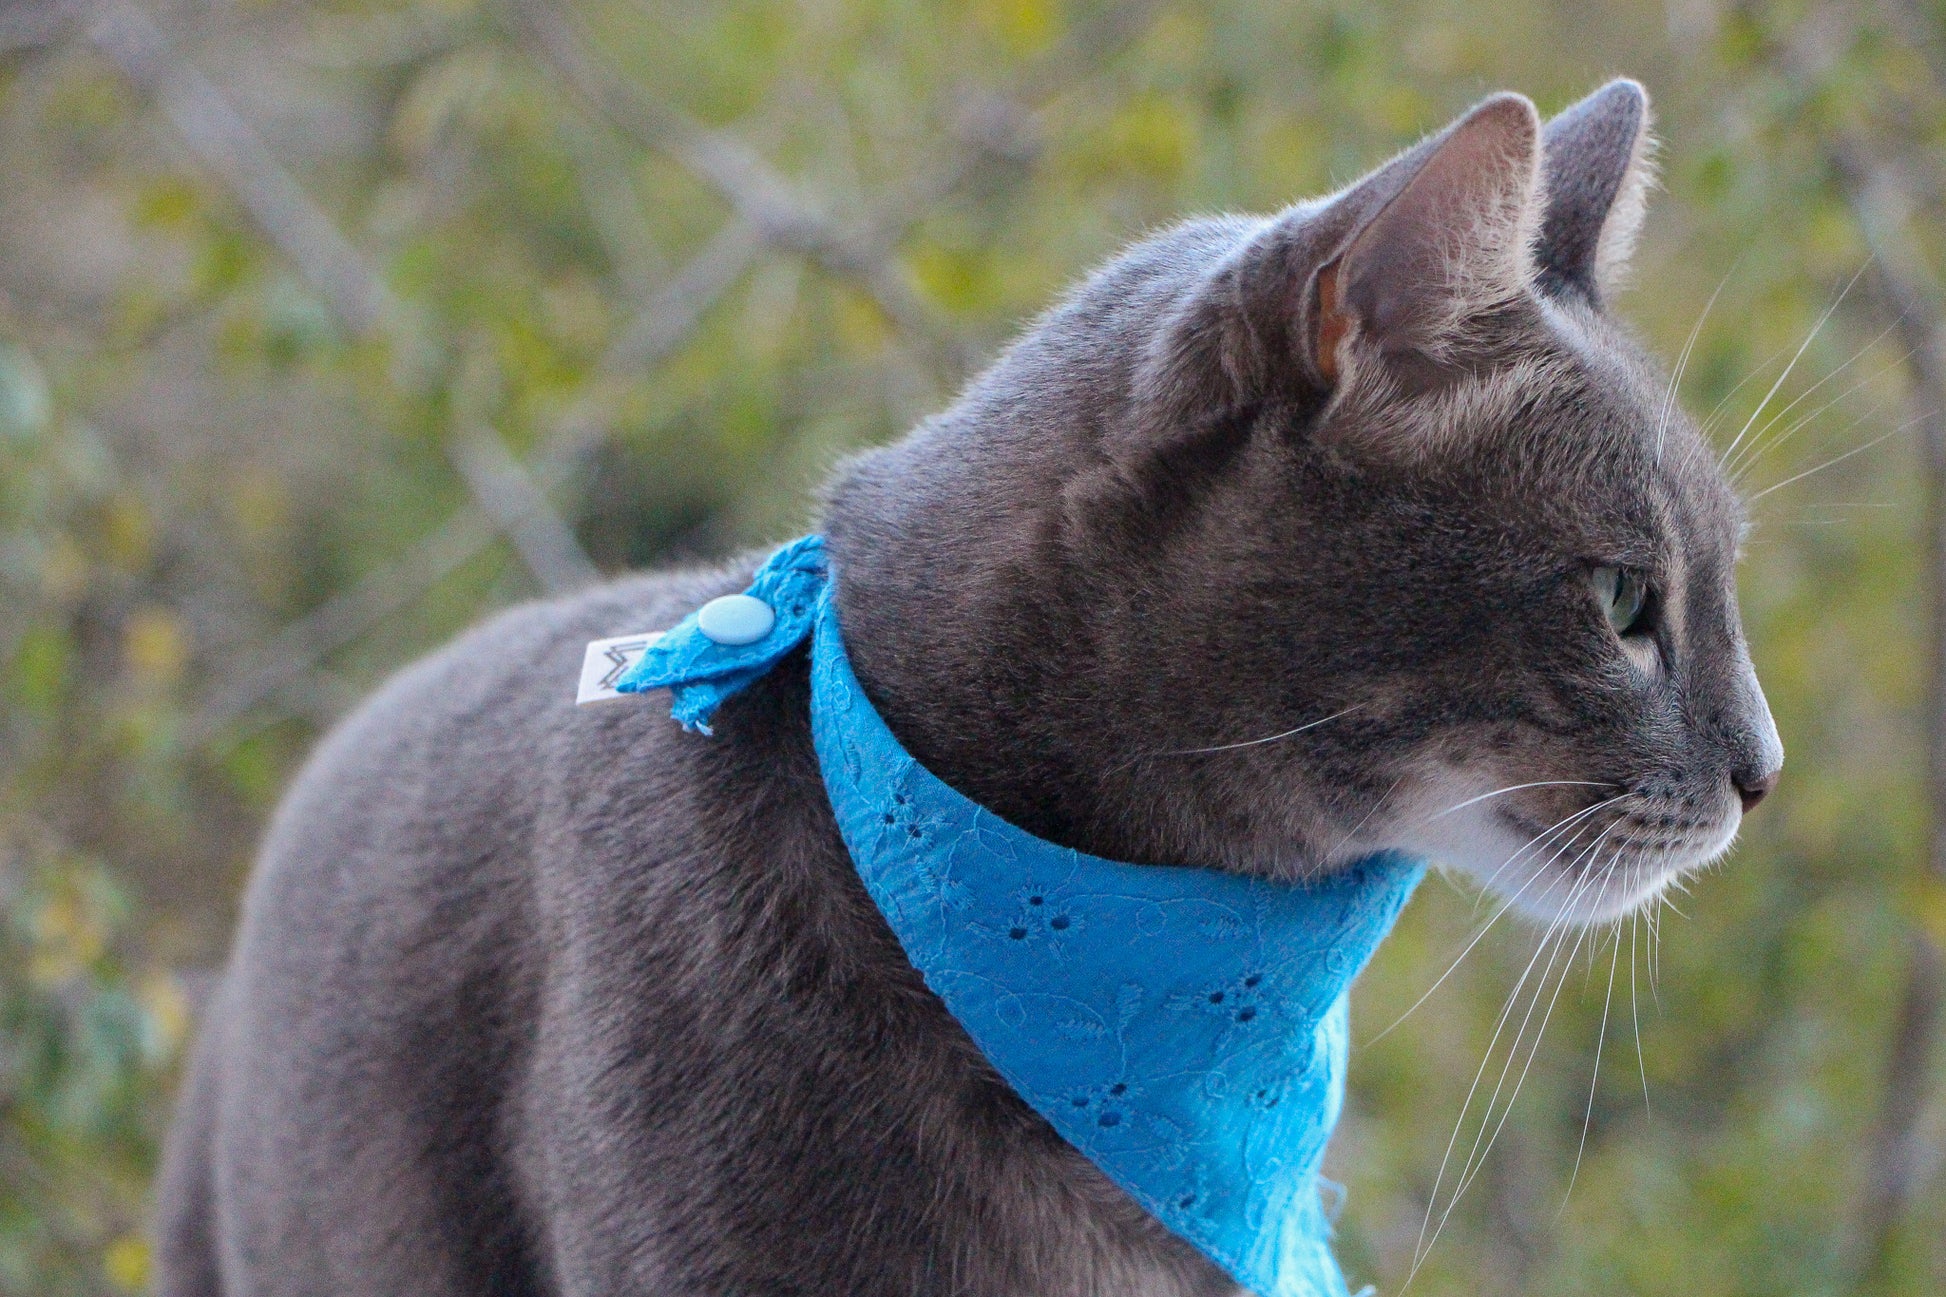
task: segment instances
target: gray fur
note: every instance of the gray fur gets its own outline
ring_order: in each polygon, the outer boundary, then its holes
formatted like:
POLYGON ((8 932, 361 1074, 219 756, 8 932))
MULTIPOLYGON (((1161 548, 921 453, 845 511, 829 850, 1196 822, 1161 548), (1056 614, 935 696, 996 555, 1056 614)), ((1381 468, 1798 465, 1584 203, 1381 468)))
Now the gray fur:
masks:
MULTIPOLYGON (((1434 348, 1400 350, 1353 299, 1335 388, 1319 378, 1317 278, 1393 202, 1478 198, 1430 159, 1482 128, 1518 152, 1523 110, 1499 99, 1344 194, 1273 218, 1196 221, 1135 247, 1069 295, 941 416, 841 472, 824 516, 854 665, 893 729, 941 777, 1033 832, 1108 856, 1302 876, 1380 844, 1435 849, 1483 871, 1490 845, 1599 800, 1586 786, 1531 788, 1443 818, 1435 804, 1472 780, 1587 779, 1634 795, 1575 829, 1577 845, 1606 832, 1616 854, 1571 853, 1529 872, 1592 917, 1589 887, 1661 881, 1709 855, 1742 786, 1768 785, 1780 755, 1743 649, 1731 585, 1739 512, 1705 447, 1680 413, 1660 432, 1662 378, 1591 299, 1524 286, 1451 309, 1464 276, 1421 286, 1453 323, 1434 348), (1653 649, 1623 650, 1587 589, 1587 565, 1618 561, 1651 573, 1664 600, 1653 649), (1336 713, 1338 718, 1279 741, 1236 745, 1336 713)), ((810 745, 802 654, 724 706, 712 740, 680 733, 656 698, 575 709, 572 686, 585 640, 661 626, 746 581, 755 556, 717 570, 644 578, 503 615, 395 679, 320 747, 271 826, 222 989, 204 1026, 159 1189, 163 1297, 638 1293, 664 1297, 1184 1297, 1235 1292, 1233 1283, 1139 1210, 1007 1089, 908 965, 859 882, 835 832, 810 745)), ((1529 213, 1464 255, 1516 260, 1539 220, 1529 213)), ((1425 276, 1433 261, 1393 245, 1387 274, 1425 276)))

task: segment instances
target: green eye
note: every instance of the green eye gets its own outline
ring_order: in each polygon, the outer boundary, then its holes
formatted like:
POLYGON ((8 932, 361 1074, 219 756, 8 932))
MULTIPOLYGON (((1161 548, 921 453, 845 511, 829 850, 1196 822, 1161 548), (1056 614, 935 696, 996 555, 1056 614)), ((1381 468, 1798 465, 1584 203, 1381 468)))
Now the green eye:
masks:
POLYGON ((1645 612, 1648 601, 1648 587, 1640 575, 1627 569, 1612 567, 1597 567, 1590 570, 1589 579, 1611 625, 1618 635, 1625 636, 1645 633, 1648 629, 1645 612))

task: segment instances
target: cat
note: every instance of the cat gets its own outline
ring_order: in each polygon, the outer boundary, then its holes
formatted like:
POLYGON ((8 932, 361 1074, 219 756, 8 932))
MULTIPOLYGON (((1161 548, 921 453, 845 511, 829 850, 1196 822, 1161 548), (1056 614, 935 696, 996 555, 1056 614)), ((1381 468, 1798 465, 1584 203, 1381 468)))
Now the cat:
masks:
MULTIPOLYGON (((1526 98, 1500 94, 1342 191, 1272 217, 1195 219, 1133 246, 1068 294, 939 416, 841 468, 821 514, 857 676, 907 749, 949 784, 1035 835, 1116 859, 1306 880, 1392 847, 1470 871, 1534 915, 1590 923, 1623 913, 1721 852, 1777 776, 1783 753, 1746 650, 1733 588, 1741 505, 1645 351, 1609 314, 1652 180, 1646 94, 1620 80, 1545 124, 1526 98)), ((228 968, 203 1024, 159 1182, 159 1291, 166 1297, 328 1294, 976 1295, 986 1297, 1178 1297, 1239 1292, 1234 1281, 1139 1208, 1008 1088, 910 966, 840 844, 810 741, 802 650, 722 706, 712 739, 682 732, 652 698, 572 706, 584 642, 664 626, 748 582, 755 555, 711 569, 641 577, 502 615, 394 679, 322 744, 270 825, 228 968)))

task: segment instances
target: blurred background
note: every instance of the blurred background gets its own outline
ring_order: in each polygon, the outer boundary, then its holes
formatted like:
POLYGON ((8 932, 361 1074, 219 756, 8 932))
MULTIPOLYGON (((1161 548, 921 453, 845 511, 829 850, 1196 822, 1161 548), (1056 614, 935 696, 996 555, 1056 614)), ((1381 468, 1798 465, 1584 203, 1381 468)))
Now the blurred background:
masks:
POLYGON ((1457 885, 1429 884, 1360 987, 1353 1095, 1331 1163, 1348 1188, 1340 1252, 1356 1284, 1421 1294, 1936 1294, 1946 1289, 1946 1089, 1940 1044, 1946 895, 1937 584, 1946 458, 1946 12, 1922 0, 1805 3, 1183 0, 799 0, 558 4, 558 0, 12 0, 0 3, 0 1294, 96 1294, 144 1287, 146 1187, 197 995, 223 957, 238 891, 277 794, 319 733, 382 677, 491 609, 615 573, 796 535, 830 464, 931 412, 1069 279, 1157 224, 1212 209, 1269 209, 1345 182, 1494 88, 1519 88, 1551 112, 1619 72, 1649 85, 1665 143, 1663 179, 1623 310, 1673 367, 1755 502, 1742 585, 1755 654, 1791 758, 1735 856, 1657 914, 1534 962, 1540 933, 1507 918, 1440 980, 1493 912, 1457 885))

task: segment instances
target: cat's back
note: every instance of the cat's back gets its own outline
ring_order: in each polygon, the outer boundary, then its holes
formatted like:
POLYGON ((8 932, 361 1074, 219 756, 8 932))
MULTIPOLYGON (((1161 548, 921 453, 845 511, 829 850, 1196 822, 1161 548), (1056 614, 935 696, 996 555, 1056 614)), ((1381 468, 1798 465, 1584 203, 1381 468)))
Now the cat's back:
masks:
POLYGON ((417 930, 426 943, 464 943, 475 923, 521 908, 537 834, 546 832, 550 807, 582 777, 626 763, 647 779, 669 774, 680 760, 675 726, 650 724, 639 705, 575 706, 575 687, 585 647, 591 639, 666 628, 716 594, 742 587, 746 572, 715 569, 635 577, 564 599, 530 604, 502 613, 395 676, 324 739, 299 776, 273 820, 245 902, 236 963, 278 954, 303 958, 310 942, 280 949, 277 938, 360 918, 366 943, 380 938, 384 929, 417 930))
POLYGON ((744 586, 747 566, 634 578, 569 598, 512 609, 399 674, 321 742, 275 817, 247 892, 235 949, 202 1034, 194 1095, 209 1161, 222 1168, 224 1235, 262 1240, 267 1255, 406 1278, 432 1265, 463 1291, 527 1291, 517 1132, 552 966, 574 945, 575 913, 625 870, 654 894, 658 864, 685 853, 680 823, 697 797, 696 749, 669 720, 630 700, 577 708, 574 689, 588 640, 668 627, 712 596, 744 586), (398 1228, 340 1235, 320 1224, 376 1209, 398 1228), (389 1239, 417 1238, 411 1255, 388 1256, 389 1239), (438 1228, 457 1217, 474 1223, 467 1239, 438 1228), (348 1258, 339 1250, 353 1238, 381 1250, 348 1258), (620 796, 630 803, 607 812, 589 800, 620 796))

